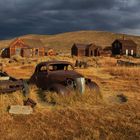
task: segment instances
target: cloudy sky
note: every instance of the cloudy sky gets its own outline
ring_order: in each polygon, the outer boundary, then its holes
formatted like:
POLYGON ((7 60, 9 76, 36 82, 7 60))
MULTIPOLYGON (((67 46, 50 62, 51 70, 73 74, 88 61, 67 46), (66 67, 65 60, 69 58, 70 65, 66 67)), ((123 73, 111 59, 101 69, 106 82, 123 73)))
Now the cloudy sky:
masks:
POLYGON ((0 39, 5 39, 26 34, 55 34, 65 32, 83 30, 101 30, 125 33, 131 34, 140 35, 140 0, 0 0, 0 39))

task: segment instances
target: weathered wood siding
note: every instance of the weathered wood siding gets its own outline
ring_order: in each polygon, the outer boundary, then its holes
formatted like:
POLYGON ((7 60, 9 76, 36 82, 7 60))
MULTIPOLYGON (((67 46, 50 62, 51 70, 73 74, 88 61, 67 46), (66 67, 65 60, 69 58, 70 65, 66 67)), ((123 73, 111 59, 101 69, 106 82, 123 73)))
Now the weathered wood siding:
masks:
POLYGON ((78 50, 76 46, 74 44, 71 49, 71 55, 74 56, 78 56, 78 50))
POLYGON ((86 54, 85 49, 78 49, 78 53, 77 56, 86 56, 86 54))
POLYGON ((112 54, 115 55, 124 55, 137 56, 137 45, 136 44, 132 44, 132 41, 130 44, 128 40, 128 43, 127 41, 123 43, 118 40, 115 40, 112 44, 112 54))
POLYGON ((32 57, 32 49, 24 48, 26 49, 22 49, 22 50, 21 53, 22 51, 21 56, 24 57, 32 57))
POLYGON ((45 56, 45 48, 43 47, 41 48, 39 48, 39 56, 45 56))
POLYGON ((125 55, 126 54, 126 50, 128 50, 128 55, 131 55, 131 50, 133 50, 133 56, 136 56, 136 50, 137 52, 136 46, 122 46, 122 54, 125 55))
POLYGON ((9 47, 3 52, 3 56, 5 57, 9 57, 8 58, 13 56, 15 55, 19 55, 23 57, 29 57, 44 56, 45 54, 45 48, 43 47, 37 47, 39 48, 35 47, 28 46, 20 39, 16 39, 15 41, 11 43, 9 47))

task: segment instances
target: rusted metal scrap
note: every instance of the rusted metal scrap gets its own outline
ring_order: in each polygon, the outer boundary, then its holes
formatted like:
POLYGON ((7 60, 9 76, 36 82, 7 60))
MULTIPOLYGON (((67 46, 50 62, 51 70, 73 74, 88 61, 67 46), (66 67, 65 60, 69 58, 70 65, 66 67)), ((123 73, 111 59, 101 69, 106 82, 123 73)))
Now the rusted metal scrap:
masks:
POLYGON ((127 96, 126 96, 123 94, 119 94, 117 95, 118 101, 121 103, 129 101, 128 100, 127 96))
MULTIPOLYGON (((74 70, 74 65, 73 67, 72 63, 65 61, 48 61, 46 62, 42 62, 37 65, 34 73, 29 81, 30 84, 34 84, 38 86, 37 87, 42 89, 45 90, 53 91, 59 93, 63 95, 67 95, 71 93, 72 89, 73 90, 80 89, 76 87, 79 85, 82 85, 82 82, 81 84, 76 82, 78 78, 83 78, 85 77, 74 70)), ((91 79, 89 79, 85 78, 85 85, 89 87, 90 89, 97 88, 96 83, 91 81, 91 79)), ((84 91, 82 90, 78 90, 82 92, 84 91)), ((80 80, 78 81, 82 81, 84 80, 80 80)))
POLYGON ((128 61, 118 60, 117 61, 117 65, 122 66, 140 66, 140 63, 136 63, 128 61))
POLYGON ((31 98, 27 98, 29 99, 23 101, 25 106, 31 106, 33 109, 35 107, 37 103, 33 100, 31 98))
POLYGON ((0 75, 0 94, 7 93, 9 93, 14 92, 18 90, 22 90, 27 91, 27 87, 26 90, 24 85, 26 84, 22 81, 24 80, 18 80, 10 76, 5 72, 2 72, 1 70, 0 75))

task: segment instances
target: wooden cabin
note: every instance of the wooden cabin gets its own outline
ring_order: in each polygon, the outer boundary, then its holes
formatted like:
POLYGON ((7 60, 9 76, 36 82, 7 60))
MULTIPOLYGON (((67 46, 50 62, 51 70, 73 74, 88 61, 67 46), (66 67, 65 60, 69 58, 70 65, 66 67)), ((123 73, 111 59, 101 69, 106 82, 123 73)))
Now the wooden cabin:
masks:
POLYGON ((129 39, 130 40, 120 39, 116 39, 112 44, 112 55, 122 55, 133 56, 137 56, 137 45, 134 41, 129 39))
POLYGON ((44 56, 45 54, 45 49, 44 45, 40 40, 34 39, 18 38, 19 39, 15 39, 9 46, 10 47, 5 48, 2 53, 1 56, 7 58, 9 58, 15 55, 18 55, 24 57, 35 57, 39 56, 37 57, 44 56))
POLYGON ((73 44, 72 48, 71 49, 71 55, 74 56, 85 56, 89 57, 94 56, 100 56, 100 48, 98 47, 94 44, 73 44))

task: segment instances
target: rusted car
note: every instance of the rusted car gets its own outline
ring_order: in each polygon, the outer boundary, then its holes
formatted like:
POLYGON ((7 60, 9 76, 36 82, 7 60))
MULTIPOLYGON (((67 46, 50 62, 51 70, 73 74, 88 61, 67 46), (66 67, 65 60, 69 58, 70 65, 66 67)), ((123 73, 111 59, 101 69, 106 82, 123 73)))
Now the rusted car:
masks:
MULTIPOLYGON (((38 88, 40 88, 44 90, 54 91, 61 94, 66 94, 70 93, 72 89, 76 89, 76 79, 79 78, 83 77, 84 79, 84 76, 75 71, 74 68, 73 64, 69 62, 65 61, 48 61, 46 62, 42 62, 37 65, 35 71, 30 80, 31 85, 32 84, 36 84, 38 88)), ((92 79, 85 78, 85 82, 86 86, 87 86, 91 89, 96 88, 98 88, 98 85, 94 82, 90 80, 92 79)))

